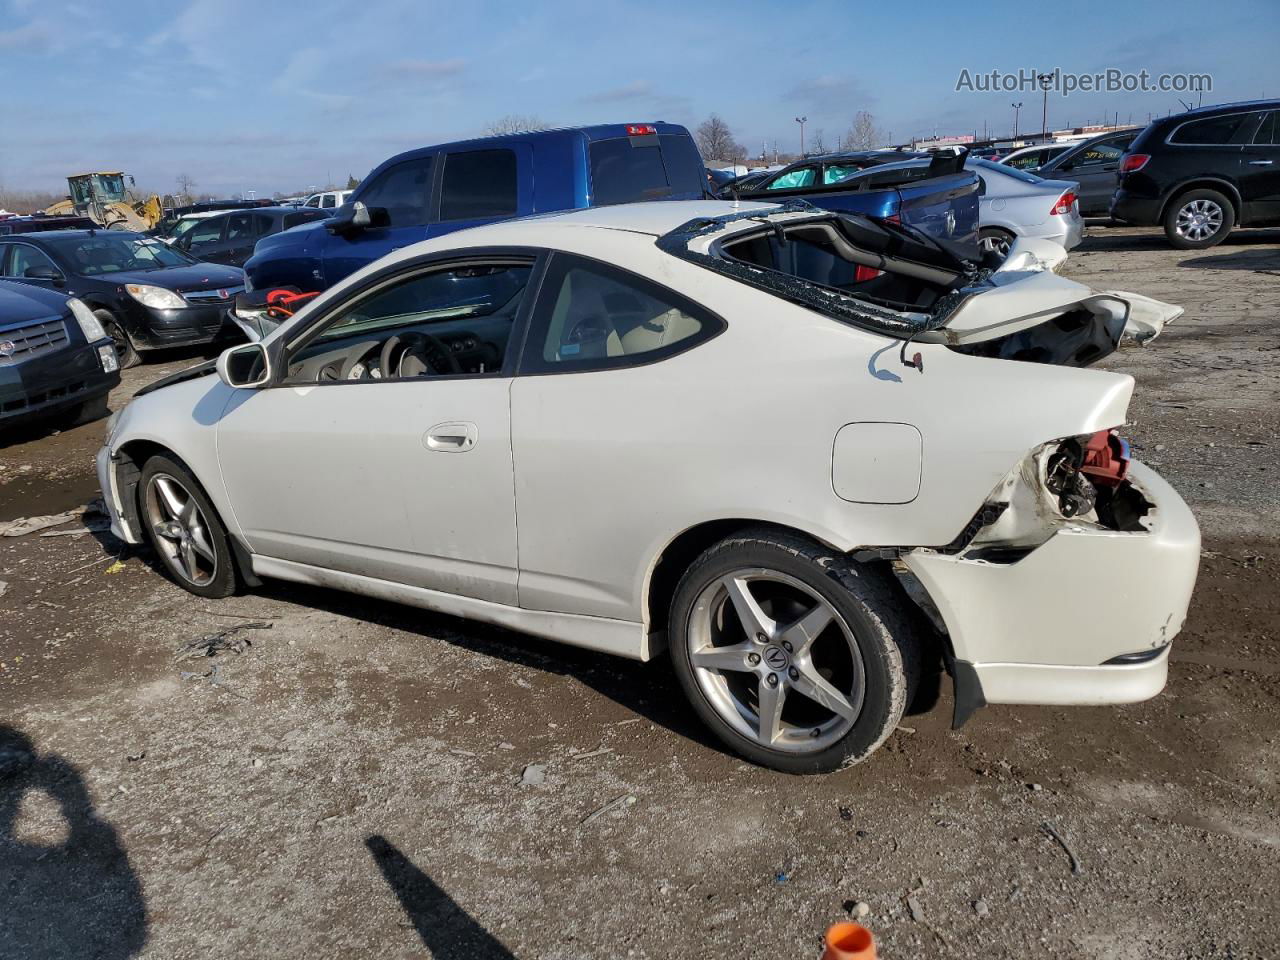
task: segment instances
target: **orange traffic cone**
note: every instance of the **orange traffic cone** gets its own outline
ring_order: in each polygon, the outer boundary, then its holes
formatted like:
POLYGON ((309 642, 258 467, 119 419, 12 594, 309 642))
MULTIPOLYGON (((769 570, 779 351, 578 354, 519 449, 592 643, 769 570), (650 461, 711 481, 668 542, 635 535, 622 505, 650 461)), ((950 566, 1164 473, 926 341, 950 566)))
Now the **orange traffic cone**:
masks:
POLYGON ((873 936, 867 928, 857 923, 845 922, 833 925, 827 930, 824 941, 825 947, 821 960, 876 960, 877 954, 873 936))

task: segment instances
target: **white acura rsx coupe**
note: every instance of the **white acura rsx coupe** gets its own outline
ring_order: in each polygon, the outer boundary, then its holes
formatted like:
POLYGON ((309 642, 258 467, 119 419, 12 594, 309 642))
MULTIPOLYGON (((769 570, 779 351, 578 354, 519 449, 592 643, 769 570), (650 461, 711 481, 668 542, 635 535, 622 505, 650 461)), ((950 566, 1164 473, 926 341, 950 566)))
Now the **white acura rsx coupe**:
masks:
POLYGON ((176 581, 199 597, 223 597, 266 576, 370 594, 644 661, 668 649, 678 681, 699 715, 727 745, 756 762, 790 772, 827 771, 865 758, 891 733, 914 694, 946 669, 954 679, 956 724, 984 703, 1103 704, 1151 698, 1165 685, 1170 642, 1182 625, 1199 563, 1199 528, 1181 498, 1119 439, 1133 385, 1131 377, 1083 368, 1129 335, 1147 339, 1180 310, 1134 294, 1094 291, 1055 274, 1063 249, 1043 241, 1019 241, 997 271, 903 226, 796 206, 667 202, 601 208, 488 225, 400 249, 334 287, 273 328, 258 314, 259 339, 148 388, 114 418, 97 466, 116 535, 131 543, 150 542, 176 581))

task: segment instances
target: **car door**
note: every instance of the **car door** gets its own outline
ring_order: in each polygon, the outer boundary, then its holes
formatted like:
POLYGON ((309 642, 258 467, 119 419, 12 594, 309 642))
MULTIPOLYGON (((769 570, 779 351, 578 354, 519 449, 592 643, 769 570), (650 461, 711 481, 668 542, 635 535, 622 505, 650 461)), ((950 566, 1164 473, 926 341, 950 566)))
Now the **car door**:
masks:
POLYGON ((490 256, 477 252, 458 262, 425 264, 406 270, 392 266, 301 330, 282 330, 277 378, 265 389, 236 392, 217 423, 219 460, 233 514, 253 552, 269 558, 505 604, 516 603, 516 537, 509 394, 535 257, 490 256))
POLYGON ((258 213, 243 212, 228 216, 224 241, 216 252, 216 256, 204 258, 234 266, 242 266, 252 254, 258 238, 270 232, 272 223, 271 216, 258 213))
POLYGON ((325 232, 323 240, 323 274, 325 286, 332 286, 353 272, 394 250, 427 238, 434 186, 435 156, 429 155, 400 162, 383 170, 364 187, 357 199, 370 209, 381 208, 386 210, 389 220, 387 225, 333 234, 325 232))
POLYGON ((519 373, 512 385, 512 440, 519 535, 519 602, 523 608, 636 621, 641 615, 636 605, 636 575, 643 551, 653 546, 656 513, 673 502, 671 490, 699 481, 693 476, 673 475, 651 452, 693 443, 682 414, 705 403, 710 385, 677 372, 686 352, 698 349, 726 328, 721 319, 652 280, 585 257, 556 253, 550 261, 531 320, 519 373), (652 491, 650 500, 633 495, 640 489, 652 491))
POLYGON ((199 260, 211 262, 227 262, 218 258, 223 255, 225 230, 229 218, 226 214, 207 218, 197 223, 177 244, 191 256, 199 260))
POLYGON ((47 254, 32 244, 19 241, 11 241, 2 245, 10 251, 7 259, 0 250, 0 266, 5 277, 60 292, 66 292, 66 279, 64 273, 47 254))
POLYGON ((1071 154, 1050 173, 1043 170, 1037 172, 1043 176, 1074 181, 1079 184, 1078 196, 1081 214, 1085 216, 1102 216, 1108 213, 1112 196, 1118 184, 1119 163, 1125 149, 1136 134, 1127 134, 1122 136, 1099 141, 1075 153, 1071 154))
POLYGON ((1244 149, 1240 159, 1239 187, 1244 204, 1243 219, 1249 224, 1264 224, 1280 222, 1280 110, 1273 110, 1264 115, 1251 141, 1244 149))

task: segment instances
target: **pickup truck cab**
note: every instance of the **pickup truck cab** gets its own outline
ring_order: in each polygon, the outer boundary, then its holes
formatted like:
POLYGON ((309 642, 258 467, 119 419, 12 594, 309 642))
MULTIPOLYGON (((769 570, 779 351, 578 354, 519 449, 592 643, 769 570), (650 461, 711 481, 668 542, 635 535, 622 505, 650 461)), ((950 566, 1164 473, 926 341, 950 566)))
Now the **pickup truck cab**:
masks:
POLYGON ((828 164, 827 158, 811 158, 788 167, 761 186, 737 193, 742 200, 785 202, 801 199, 827 210, 897 220, 940 240, 976 245, 978 241, 980 184, 977 175, 964 167, 965 152, 929 154, 888 154, 907 158, 875 163, 845 159, 828 164))
POLYGON ((249 290, 291 286, 307 293, 326 289, 362 267, 401 247, 476 225, 545 212, 657 199, 700 199, 706 195, 705 168, 693 140, 684 126, 661 123, 613 124, 506 135, 419 148, 393 157, 374 169, 332 219, 261 239, 245 266, 249 290))

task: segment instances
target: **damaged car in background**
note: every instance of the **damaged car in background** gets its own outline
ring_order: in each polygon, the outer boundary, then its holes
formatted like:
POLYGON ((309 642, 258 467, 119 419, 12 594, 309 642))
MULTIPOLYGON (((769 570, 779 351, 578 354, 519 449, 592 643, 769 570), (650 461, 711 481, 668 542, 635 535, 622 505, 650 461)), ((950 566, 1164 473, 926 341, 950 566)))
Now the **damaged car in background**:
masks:
POLYGON ((1178 309, 1123 292, 1094 290, 1056 275, 1062 247, 1020 239, 997 270, 903 224, 797 206, 690 201, 623 205, 489 225, 405 247, 350 276, 247 344, 145 390, 111 421, 97 467, 115 533, 129 543, 149 542, 173 579, 198 597, 223 597, 269 577, 357 591, 644 661, 669 651, 680 687, 722 742, 754 762, 794 773, 826 772, 868 757, 889 735, 910 703, 926 701, 944 669, 954 678, 956 724, 984 703, 1106 704, 1151 698, 1165 685, 1170 645, 1183 623, 1199 564, 1199 528, 1176 491, 1133 457, 1121 433, 1135 381, 1129 376, 1086 368, 1130 335, 1148 340, 1178 309), (1088 626, 1056 611, 1081 596, 1092 605, 1088 626))

